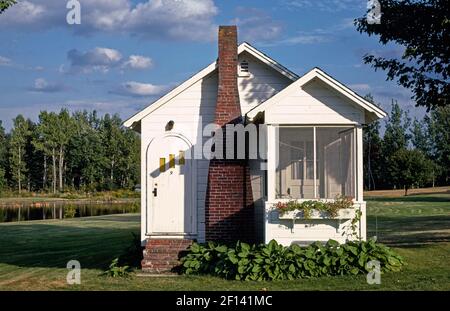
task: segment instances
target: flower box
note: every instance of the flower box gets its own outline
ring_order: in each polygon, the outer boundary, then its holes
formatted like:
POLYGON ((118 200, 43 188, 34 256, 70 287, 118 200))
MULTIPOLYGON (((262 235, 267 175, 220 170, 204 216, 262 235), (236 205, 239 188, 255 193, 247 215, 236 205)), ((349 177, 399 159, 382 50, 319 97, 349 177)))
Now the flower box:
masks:
MULTIPOLYGON (((345 209, 340 209, 337 216, 335 217, 330 217, 330 215, 326 212, 319 211, 317 210, 312 210, 311 212, 311 217, 307 218, 309 219, 351 219, 355 218, 356 214, 356 209, 354 208, 349 208, 345 209)), ((304 211, 290 211, 283 214, 284 215, 279 214, 278 218, 284 220, 304 219, 303 212, 304 211)))

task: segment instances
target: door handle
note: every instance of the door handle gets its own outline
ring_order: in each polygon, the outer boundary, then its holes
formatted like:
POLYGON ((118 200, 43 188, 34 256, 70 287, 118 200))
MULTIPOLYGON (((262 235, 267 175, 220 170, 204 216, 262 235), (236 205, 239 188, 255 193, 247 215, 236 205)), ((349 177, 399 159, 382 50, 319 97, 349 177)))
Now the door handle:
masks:
POLYGON ((156 196, 157 198, 157 188, 154 188, 152 192, 155 198, 156 196))

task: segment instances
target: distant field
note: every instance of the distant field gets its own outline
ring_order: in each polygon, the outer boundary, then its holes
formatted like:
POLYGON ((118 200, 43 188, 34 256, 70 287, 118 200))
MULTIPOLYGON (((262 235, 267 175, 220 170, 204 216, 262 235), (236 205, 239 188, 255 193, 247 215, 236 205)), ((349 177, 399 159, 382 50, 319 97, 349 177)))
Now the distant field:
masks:
MULTIPOLYGON (((446 186, 444 187, 422 188, 408 190, 408 196, 412 195, 423 194, 450 194, 450 186, 446 186)), ((397 190, 385 190, 365 191, 364 193, 364 197, 376 197, 380 196, 389 197, 393 197, 404 196, 404 189, 399 189, 397 190)))
POLYGON ((113 279, 99 275, 112 259, 120 255, 131 242, 131 232, 139 232, 139 214, 114 215, 74 219, 0 224, 0 290, 188 290, 299 290, 450 290, 450 193, 422 194, 405 197, 397 196, 390 197, 374 196, 368 200, 368 230, 369 236, 377 235, 379 241, 392 247, 405 258, 407 265, 402 272, 382 274, 381 285, 368 285, 364 276, 350 277, 332 277, 276 282, 250 282, 228 281, 213 277, 201 277, 189 276, 149 278, 136 276, 126 279, 113 279), (72 286, 66 285, 66 262, 71 259, 80 260, 82 269, 81 285, 72 286))

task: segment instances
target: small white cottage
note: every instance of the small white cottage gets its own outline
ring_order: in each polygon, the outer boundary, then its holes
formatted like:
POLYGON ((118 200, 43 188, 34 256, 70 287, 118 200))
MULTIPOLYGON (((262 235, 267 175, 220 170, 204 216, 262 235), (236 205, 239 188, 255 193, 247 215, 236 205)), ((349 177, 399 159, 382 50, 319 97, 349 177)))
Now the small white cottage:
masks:
POLYGON ((347 239, 366 238, 366 206, 363 200, 363 153, 362 126, 387 115, 380 108, 366 100, 318 68, 299 76, 247 43, 237 44, 237 31, 235 26, 220 26, 219 31, 219 55, 217 60, 149 106, 126 121, 125 125, 141 133, 141 237, 146 246, 142 269, 152 272, 166 272, 177 262, 177 254, 194 241, 203 242, 211 240, 226 242, 240 240, 259 242, 267 242, 273 239, 287 246, 293 243, 303 244, 334 239, 344 243, 347 239), (343 210, 334 218, 315 212, 307 220, 295 213, 281 214, 274 208, 276 203, 291 200, 333 200, 338 196, 352 197, 354 202, 352 209, 343 210))

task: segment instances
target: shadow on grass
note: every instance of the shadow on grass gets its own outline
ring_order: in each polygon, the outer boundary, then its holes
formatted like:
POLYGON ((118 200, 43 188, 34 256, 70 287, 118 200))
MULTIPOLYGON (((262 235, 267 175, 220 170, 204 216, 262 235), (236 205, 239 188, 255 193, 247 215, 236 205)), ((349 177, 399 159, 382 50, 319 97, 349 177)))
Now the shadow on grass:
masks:
POLYGON ((405 247, 416 246, 424 246, 433 243, 446 242, 450 242, 450 216, 419 216, 397 217, 387 217, 383 216, 375 218, 374 216, 368 216, 368 236, 377 236, 378 241, 387 245, 405 247))
POLYGON ((109 265, 113 259, 122 255, 133 242, 132 232, 137 233, 139 224, 133 225, 124 224, 120 222, 132 222, 126 217, 98 217, 95 221, 103 220, 108 222, 106 226, 101 227, 91 223, 94 219, 90 218, 85 221, 65 221, 52 224, 45 223, 19 224, 0 226, 0 264, 6 264, 24 267, 66 268, 67 262, 73 259, 79 261, 82 268, 103 269, 109 265), (118 222, 116 226, 108 221, 118 222))

